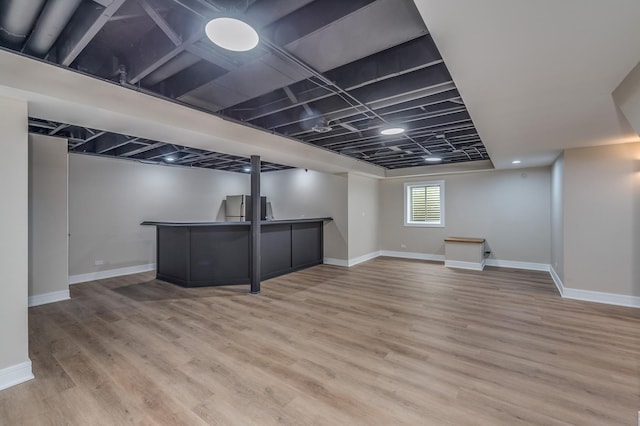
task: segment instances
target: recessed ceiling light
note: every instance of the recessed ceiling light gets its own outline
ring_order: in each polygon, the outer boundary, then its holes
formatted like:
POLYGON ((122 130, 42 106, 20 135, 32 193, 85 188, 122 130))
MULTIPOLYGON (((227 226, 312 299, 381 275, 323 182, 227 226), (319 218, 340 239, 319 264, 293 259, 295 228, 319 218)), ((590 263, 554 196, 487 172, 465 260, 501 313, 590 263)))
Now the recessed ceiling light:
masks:
POLYGON ((225 49, 233 51, 247 51, 256 47, 259 41, 259 37, 257 33, 251 26, 244 22, 234 18, 223 17, 221 18, 216 18, 207 23, 205 27, 205 33, 210 40, 217 45, 225 49))
POLYGON ((175 158, 171 156, 168 157, 167 158, 166 156, 165 161, 170 162, 174 162, 175 160, 175 158))
POLYGON ((513 159, 512 164, 520 164, 521 162, 521 160, 514 160, 513 159))
POLYGON ((243 168, 244 172, 251 172, 251 167, 245 167, 243 168))
POLYGON ((442 158, 438 157, 424 157, 424 160, 428 162, 438 162, 442 161, 442 158))
POLYGON ((392 127, 388 128, 382 129, 380 133, 383 135, 396 135, 405 132, 405 129, 401 127, 392 127))

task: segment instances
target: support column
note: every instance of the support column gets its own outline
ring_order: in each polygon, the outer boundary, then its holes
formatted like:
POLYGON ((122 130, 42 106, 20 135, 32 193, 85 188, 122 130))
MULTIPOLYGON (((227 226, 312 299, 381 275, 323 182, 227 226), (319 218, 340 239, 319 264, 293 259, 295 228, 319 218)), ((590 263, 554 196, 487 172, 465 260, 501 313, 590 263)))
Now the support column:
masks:
POLYGON ((26 101, 4 98, 0 98, 0 147, 6 160, 0 168, 0 198, 2 205, 0 209, 0 269, 2 276, 0 284, 0 390, 33 378, 30 361, 28 357, 28 200, 28 114, 26 101))
POLYGON ((251 282, 251 294, 258 294, 260 291, 261 267, 261 201, 260 178, 260 156, 251 156, 251 205, 252 209, 251 222, 251 282))

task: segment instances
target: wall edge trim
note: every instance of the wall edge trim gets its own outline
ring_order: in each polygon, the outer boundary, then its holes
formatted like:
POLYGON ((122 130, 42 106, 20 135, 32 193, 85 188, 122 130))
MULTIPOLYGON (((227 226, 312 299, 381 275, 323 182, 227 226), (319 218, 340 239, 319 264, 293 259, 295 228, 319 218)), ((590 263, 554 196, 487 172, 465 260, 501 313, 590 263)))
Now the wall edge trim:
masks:
MULTIPOLYGON (((493 259, 485 259, 486 266, 490 266, 502 268, 509 268, 545 272, 549 272, 553 282, 562 298, 628 307, 640 308, 640 297, 592 291, 565 287, 562 281, 553 267, 549 264, 493 259)), ((350 260, 325 258, 324 263, 330 265, 349 267, 380 256, 400 258, 416 260, 423 260, 445 262, 444 256, 440 255, 423 253, 407 252, 384 250, 377 252, 373 252, 350 260)), ((479 265, 471 262, 462 262, 474 265, 479 265)))
POLYGON ((348 267, 349 266, 349 262, 348 260, 333 258, 325 257, 323 260, 323 264, 334 266, 348 267))
POLYGON ((349 267, 354 266, 360 263, 362 263, 366 261, 371 260, 380 256, 380 251, 376 251, 351 259, 349 259, 348 264, 349 267))
POLYGON ((430 254, 425 253, 405 252, 400 251, 380 250, 380 256, 393 257, 409 259, 425 260, 434 261, 444 262, 445 258, 444 255, 430 254))
POLYGON ((102 279, 109 278, 145 272, 156 270, 156 263, 149 263, 151 264, 140 265, 122 268, 113 269, 69 276, 69 284, 71 285, 86 282, 102 279))
POLYGON ((32 372, 32 364, 30 360, 1 369, 0 370, 0 391, 24 382, 34 379, 34 376, 32 372))
POLYGON ((562 297, 568 299, 591 302, 635 308, 640 308, 640 297, 610 293, 601 292, 564 287, 562 297))
POLYGON ((70 299, 70 293, 69 288, 65 290, 57 291, 34 295, 28 297, 28 306, 33 307, 56 302, 70 299))
POLYGON ((550 265, 541 263, 529 262, 516 261, 493 259, 486 259, 486 266, 491 266, 505 268, 510 268, 527 270, 549 272, 550 265))
POLYGON ((550 265, 549 270, 550 274, 555 285, 559 293, 563 298, 564 296, 564 286, 559 276, 553 267, 553 266, 550 265))
POLYGON ((462 261, 450 260, 445 260, 444 265, 445 267, 470 270, 481 271, 483 270, 486 263, 484 259, 481 263, 473 262, 462 261))

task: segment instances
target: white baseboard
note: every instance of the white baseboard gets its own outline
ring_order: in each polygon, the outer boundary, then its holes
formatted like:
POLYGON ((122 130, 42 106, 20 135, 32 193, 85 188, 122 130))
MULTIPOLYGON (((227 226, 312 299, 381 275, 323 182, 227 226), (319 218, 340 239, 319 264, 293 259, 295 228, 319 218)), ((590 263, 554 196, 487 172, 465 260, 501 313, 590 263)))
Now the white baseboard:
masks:
POLYGON ((464 269, 480 271, 484 270, 485 263, 484 259, 481 263, 473 262, 460 261, 450 260, 445 260, 444 264, 446 268, 447 267, 451 268, 464 269))
POLYGON ((527 262, 513 261, 493 259, 486 259, 486 266, 490 266, 506 268, 510 268, 528 270, 538 271, 549 272, 550 268, 549 264, 527 262))
POLYGON ((70 299, 70 293, 68 289, 64 290, 36 295, 30 296, 28 298, 28 306, 31 307, 47 304, 70 299))
POLYGON ((549 269, 553 281, 562 297, 568 299, 615 305, 629 307, 640 308, 640 297, 593 291, 565 287, 562 281, 552 265, 549 269))
POLYGON ((366 261, 376 258, 380 256, 380 251, 375 251, 377 252, 373 252, 351 259, 349 259, 348 264, 349 267, 353 266, 366 261))
POLYGON ((32 372, 32 365, 31 360, 2 369, 0 369, 0 391, 35 378, 32 372))
POLYGON ((560 295, 564 297, 564 286, 559 276, 553 267, 554 266, 549 266, 549 271, 553 281, 557 288, 560 295))
POLYGON ((601 303, 622 306, 629 307, 640 308, 640 297, 593 291, 564 287, 562 297, 569 299, 601 303))
POLYGON ((151 271, 156 270, 156 263, 151 264, 141 265, 122 268, 75 275, 69 277, 69 284, 76 284, 96 280, 121 276, 151 271))
POLYGON ((395 251, 382 250, 380 251, 372 252, 362 256, 347 260, 343 259, 328 258, 324 258, 323 264, 346 267, 350 267, 369 260, 382 256, 402 258, 422 260, 440 261, 444 261, 444 255, 435 255, 420 253, 403 252, 395 251))
POLYGON ((417 253, 397 251, 381 250, 380 252, 380 256, 394 257, 401 258, 422 260, 437 261, 444 262, 445 258, 444 255, 429 254, 423 253, 417 253))
POLYGON ((322 262, 327 265, 346 267, 350 266, 348 260, 332 258, 325 257, 322 262))
POLYGON ((375 251, 377 252, 372 252, 355 258, 346 260, 342 259, 330 258, 324 258, 323 261, 324 264, 336 266, 349 267, 354 266, 360 263, 376 258, 380 256, 380 251, 375 251))
MULTIPOLYGON (((552 266, 548 264, 492 259, 485 259, 485 265, 497 267, 549 272, 554 283, 563 298, 623 306, 640 308, 640 297, 584 290, 564 287, 564 284, 552 266)), ((327 258, 323 259, 325 264, 347 267, 381 256, 411 259, 445 262, 445 266, 449 266, 466 269, 481 270, 483 265, 471 262, 446 261, 443 255, 397 251, 381 250, 382 251, 371 253, 354 259, 348 260, 327 258)))

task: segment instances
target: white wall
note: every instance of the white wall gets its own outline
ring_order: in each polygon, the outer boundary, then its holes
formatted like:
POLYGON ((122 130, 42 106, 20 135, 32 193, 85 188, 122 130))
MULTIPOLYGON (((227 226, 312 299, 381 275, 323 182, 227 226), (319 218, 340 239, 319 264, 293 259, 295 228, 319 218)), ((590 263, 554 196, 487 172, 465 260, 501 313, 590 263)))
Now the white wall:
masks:
POLYGON ((640 189, 640 143, 634 143, 567 150, 564 154, 564 210, 565 218, 564 229, 564 277, 564 287, 630 296, 640 296, 640 276, 637 265, 640 261, 640 211, 639 207, 640 189))
POLYGON ((68 205, 67 188, 68 166, 67 140, 39 135, 29 135, 29 304, 34 305, 68 298, 68 205))
POLYGON ((348 215, 349 219, 348 224, 348 258, 351 259, 377 252, 379 248, 379 180, 356 175, 348 174, 348 215))
POLYGON ((551 245, 550 249, 551 265, 561 281, 564 280, 564 159, 562 155, 552 164, 551 179, 551 245))
POLYGON ((478 237, 486 238, 489 247, 492 251, 490 258, 500 260, 549 264, 550 230, 550 168, 534 168, 461 174, 407 179, 390 179, 380 182, 380 246, 381 250, 398 251, 435 255, 444 255, 444 238, 449 236, 478 237), (445 228, 404 227, 404 182, 417 182, 431 180, 445 180, 445 228))
POLYGON ((224 221, 223 201, 227 195, 250 193, 250 175, 202 169, 143 164, 139 162, 75 154, 69 154, 69 225, 70 229, 69 266, 70 276, 155 263, 155 227, 139 226, 143 220, 164 221, 224 221), (95 265, 95 260, 104 261, 104 265, 95 265))
POLYGON ((5 160, 0 168, 0 199, 2 203, 0 210, 0 224, 2 228, 0 242, 0 269, 2 276, 0 283, 0 389, 13 385, 32 378, 31 365, 28 356, 28 313, 27 308, 28 286, 28 130, 27 102, 0 97, 0 128, 2 132, 0 144, 5 160))
POLYGON ((349 223, 348 212, 348 177, 345 173, 337 175, 299 169, 288 170, 263 173, 261 177, 261 183, 262 195, 266 196, 271 203, 275 219, 294 219, 306 217, 333 217, 333 221, 325 224, 324 235, 324 257, 348 260, 348 227, 349 223))

